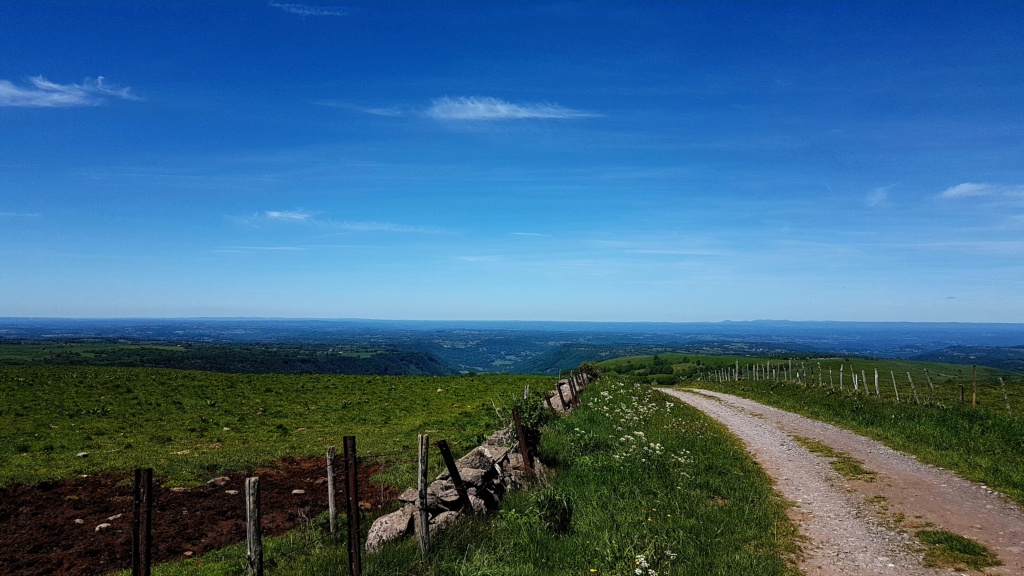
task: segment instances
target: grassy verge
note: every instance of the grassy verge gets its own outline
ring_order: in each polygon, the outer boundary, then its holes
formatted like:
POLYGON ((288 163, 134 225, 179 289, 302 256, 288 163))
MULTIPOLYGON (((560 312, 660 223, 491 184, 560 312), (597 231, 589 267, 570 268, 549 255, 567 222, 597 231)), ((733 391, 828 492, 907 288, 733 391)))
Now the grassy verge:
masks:
POLYGON ((541 450, 556 467, 547 486, 508 497, 497 517, 488 522, 477 519, 463 522, 433 539, 434 552, 425 560, 420 558, 415 542, 401 542, 365 560, 372 574, 524 574, 739 574, 762 575, 795 573, 785 559, 795 550, 795 530, 785 516, 784 503, 774 495, 769 480, 723 428, 689 407, 667 399, 647 387, 602 381, 589 387, 581 409, 547 427, 541 450))
POLYGON ((925 402, 917 404, 905 401, 897 403, 890 397, 841 392, 825 387, 803 387, 790 383, 740 381, 729 383, 691 383, 696 386, 733 394, 832 423, 879 440, 896 449, 916 455, 923 461, 953 470, 966 478, 983 483, 1001 491, 1018 502, 1024 503, 1024 445, 1020 440, 1024 435, 1024 418, 1006 413, 1003 407, 992 403, 973 409, 969 403, 925 402))
POLYGON ((251 375, 157 369, 54 366, 0 366, 0 485, 37 482, 108 471, 128 471, 136 467, 153 467, 168 485, 191 486, 223 471, 251 470, 258 465, 288 455, 322 455, 327 445, 341 445, 343 435, 357 435, 361 456, 377 456, 400 464, 391 468, 383 480, 404 486, 413 483, 416 435, 425 431, 435 438, 446 438, 454 450, 467 449, 500 425, 494 406, 500 408, 527 385, 540 390, 551 384, 551 378, 530 376, 418 377, 315 375, 251 375))

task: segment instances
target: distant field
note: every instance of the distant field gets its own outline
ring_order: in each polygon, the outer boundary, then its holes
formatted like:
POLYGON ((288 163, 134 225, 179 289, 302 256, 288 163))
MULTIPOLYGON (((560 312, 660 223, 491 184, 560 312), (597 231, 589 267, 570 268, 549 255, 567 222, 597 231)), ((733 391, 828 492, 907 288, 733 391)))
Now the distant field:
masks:
POLYGON ((0 366, 0 485, 37 482, 111 470, 121 471, 150 466, 171 485, 193 485, 220 471, 248 469, 280 457, 296 455, 321 455, 329 444, 341 445, 343 435, 357 435, 360 454, 404 463, 391 471, 399 485, 411 484, 416 434, 428 431, 434 438, 447 438, 455 450, 466 448, 500 425, 494 406, 503 407, 528 384, 536 391, 554 385, 551 377, 490 375, 467 377, 412 377, 317 375, 249 375, 160 369, 65 366, 0 366), (79 452, 88 452, 88 457, 75 457, 79 452))

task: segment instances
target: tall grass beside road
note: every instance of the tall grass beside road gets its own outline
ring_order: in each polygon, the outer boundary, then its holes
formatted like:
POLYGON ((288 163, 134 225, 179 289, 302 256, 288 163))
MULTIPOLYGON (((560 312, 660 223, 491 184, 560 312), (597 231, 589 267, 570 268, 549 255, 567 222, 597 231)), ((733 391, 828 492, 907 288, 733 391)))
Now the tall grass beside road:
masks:
POLYGON ((500 575, 595 574, 779 575, 795 573, 787 559, 795 549, 795 530, 785 516, 785 505, 773 492, 769 480, 725 429, 702 414, 643 385, 601 380, 587 388, 580 408, 546 428, 542 443, 543 455, 554 468, 548 472, 548 485, 508 496, 496 518, 467 520, 432 538, 430 555, 423 560, 414 541, 394 544, 363 561, 368 573, 379 575, 421 574, 500 575))

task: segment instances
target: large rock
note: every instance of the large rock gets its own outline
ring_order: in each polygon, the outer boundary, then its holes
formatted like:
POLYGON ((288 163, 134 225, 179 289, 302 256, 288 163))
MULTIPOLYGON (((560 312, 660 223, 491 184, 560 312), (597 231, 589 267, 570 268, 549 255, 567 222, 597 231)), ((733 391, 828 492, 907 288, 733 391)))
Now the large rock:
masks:
POLYGON ((455 522, 461 515, 459 512, 451 511, 445 511, 432 518, 429 524, 429 532, 432 533, 438 530, 440 530, 455 522))
POLYGON ((401 537, 412 531, 415 514, 415 509, 410 506, 405 506, 394 512, 380 517, 374 522, 369 531, 365 545, 366 550, 375 551, 384 543, 401 537))
POLYGON ((456 466, 460 471, 460 475, 464 469, 469 469, 488 470, 493 466, 494 460, 481 447, 477 447, 456 461, 456 466))

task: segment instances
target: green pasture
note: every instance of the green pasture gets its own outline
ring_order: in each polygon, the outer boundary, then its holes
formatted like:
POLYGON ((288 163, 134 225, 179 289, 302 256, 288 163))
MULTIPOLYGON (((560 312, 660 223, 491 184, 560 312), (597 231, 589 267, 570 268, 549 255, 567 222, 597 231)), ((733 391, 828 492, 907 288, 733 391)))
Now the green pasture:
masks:
MULTIPOLYGON (((540 455, 550 465, 546 482, 508 496, 496 515, 471 517, 432 537, 430 555, 422 558, 415 538, 386 545, 381 552, 362 556, 365 575, 564 575, 573 574, 646 575, 796 575, 792 560, 797 550, 795 529, 785 515, 785 504, 772 490, 770 481, 745 452, 741 444, 721 426, 690 407, 662 395, 647 386, 602 379, 588 387, 578 410, 552 423, 544 431, 540 455)), ((344 535, 327 535, 322 516, 305 528, 266 543, 268 574, 295 576, 344 574, 347 561, 344 535)), ((159 566, 154 573, 160 576, 241 576, 244 572, 244 547, 240 545, 197 558, 159 566)))
POLYGON ((426 432, 436 439, 446 438, 455 450, 469 447, 499 426, 499 411, 529 383, 534 391, 554 386, 551 377, 488 375, 464 377, 347 376, 339 375, 246 375, 158 369, 67 366, 0 366, 0 485, 35 482, 109 471, 128 471, 137 467, 151 467, 169 485, 190 486, 220 472, 249 470, 282 456, 322 455, 328 445, 341 446, 343 435, 356 435, 360 455, 396 463, 387 479, 400 485, 411 484, 417 434, 426 432))

